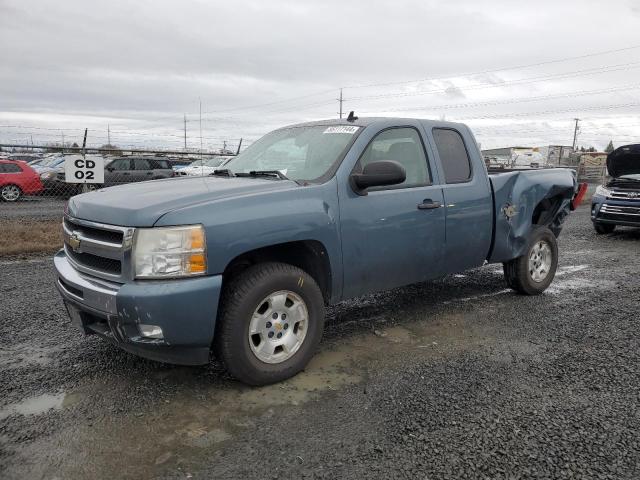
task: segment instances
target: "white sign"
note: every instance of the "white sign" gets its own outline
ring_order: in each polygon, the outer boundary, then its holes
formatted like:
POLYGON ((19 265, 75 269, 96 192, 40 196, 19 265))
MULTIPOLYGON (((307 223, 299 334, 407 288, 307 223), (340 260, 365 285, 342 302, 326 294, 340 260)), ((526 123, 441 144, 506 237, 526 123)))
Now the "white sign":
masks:
POLYGON ((323 134, 332 134, 337 133, 342 134, 346 133, 347 134, 352 134, 356 133, 359 127, 355 126, 335 126, 331 127, 328 127, 325 131, 324 129, 323 134))
POLYGON ((65 159, 65 181, 68 183, 104 183, 104 162, 102 157, 97 156, 93 156, 86 158, 73 156, 69 158, 65 159))

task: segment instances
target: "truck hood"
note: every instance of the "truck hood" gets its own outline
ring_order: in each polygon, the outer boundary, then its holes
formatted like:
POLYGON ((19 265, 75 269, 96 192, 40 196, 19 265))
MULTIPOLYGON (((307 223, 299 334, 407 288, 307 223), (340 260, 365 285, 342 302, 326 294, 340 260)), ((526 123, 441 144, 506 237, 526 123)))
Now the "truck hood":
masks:
POLYGON ((73 217, 106 224, 137 227, 151 227, 163 215, 172 211, 194 205, 232 198, 259 194, 280 190, 300 188, 294 181, 254 178, 190 177, 183 177, 163 180, 156 180, 106 188, 72 197, 68 202, 67 213, 73 217))
POLYGON ((625 175, 640 174, 640 144, 633 144, 620 147, 616 149, 607 156, 607 168, 609 175, 615 178, 625 175))

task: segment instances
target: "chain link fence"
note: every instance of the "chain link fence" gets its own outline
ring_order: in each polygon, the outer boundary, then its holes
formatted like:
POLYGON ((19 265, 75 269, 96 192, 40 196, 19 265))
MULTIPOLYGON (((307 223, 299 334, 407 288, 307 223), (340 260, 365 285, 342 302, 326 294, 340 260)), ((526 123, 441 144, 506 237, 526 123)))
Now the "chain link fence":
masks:
POLYGON ((61 218, 65 202, 72 196, 96 189, 145 181, 155 181, 167 178, 210 175, 214 170, 222 167, 233 156, 227 155, 163 155, 141 154, 115 155, 104 154, 56 153, 41 154, 27 153, 10 153, 0 152, 0 220, 11 218, 61 218), (70 164, 89 168, 73 170, 69 168, 70 164))

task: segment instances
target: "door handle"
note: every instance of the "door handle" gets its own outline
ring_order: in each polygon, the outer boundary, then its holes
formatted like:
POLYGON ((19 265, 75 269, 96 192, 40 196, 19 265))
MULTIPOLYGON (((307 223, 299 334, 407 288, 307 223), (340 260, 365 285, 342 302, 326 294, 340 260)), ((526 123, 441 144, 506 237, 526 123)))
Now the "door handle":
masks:
POLYGON ((440 208, 442 206, 441 202, 436 201, 432 201, 429 199, 425 199, 422 203, 417 205, 417 209, 424 210, 440 208))

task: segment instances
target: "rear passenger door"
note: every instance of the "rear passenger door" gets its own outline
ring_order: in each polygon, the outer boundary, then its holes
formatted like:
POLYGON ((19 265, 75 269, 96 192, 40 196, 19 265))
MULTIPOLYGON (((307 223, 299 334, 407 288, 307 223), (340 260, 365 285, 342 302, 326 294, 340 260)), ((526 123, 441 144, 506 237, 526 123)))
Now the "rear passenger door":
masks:
POLYGON ((482 265, 490 249, 493 230, 493 201, 486 171, 473 137, 469 133, 450 128, 433 128, 431 131, 436 153, 440 162, 445 211, 446 238, 445 257, 445 273, 454 273, 482 265))
POLYGON ((131 181, 134 182, 149 180, 152 178, 153 172, 150 162, 146 159, 142 158, 133 158, 132 160, 131 181))

